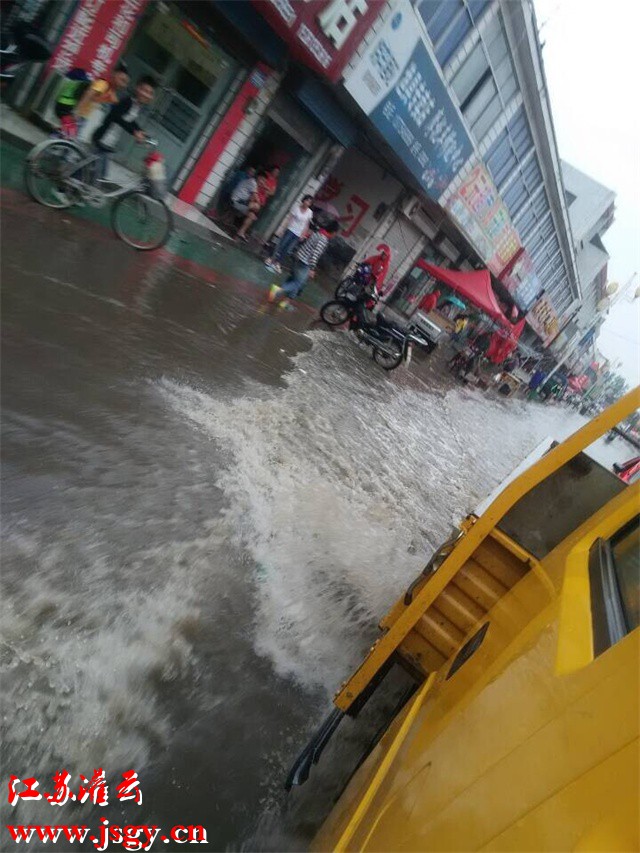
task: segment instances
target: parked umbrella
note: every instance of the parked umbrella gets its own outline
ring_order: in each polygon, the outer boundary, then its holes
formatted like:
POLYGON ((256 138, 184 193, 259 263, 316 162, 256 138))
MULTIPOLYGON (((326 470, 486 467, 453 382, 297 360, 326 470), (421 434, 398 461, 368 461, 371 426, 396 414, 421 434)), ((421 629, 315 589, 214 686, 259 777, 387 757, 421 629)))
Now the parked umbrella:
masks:
POLYGON ((450 296, 445 299, 445 302, 449 303, 462 310, 465 310, 467 306, 464 302, 457 297, 453 296, 450 296))

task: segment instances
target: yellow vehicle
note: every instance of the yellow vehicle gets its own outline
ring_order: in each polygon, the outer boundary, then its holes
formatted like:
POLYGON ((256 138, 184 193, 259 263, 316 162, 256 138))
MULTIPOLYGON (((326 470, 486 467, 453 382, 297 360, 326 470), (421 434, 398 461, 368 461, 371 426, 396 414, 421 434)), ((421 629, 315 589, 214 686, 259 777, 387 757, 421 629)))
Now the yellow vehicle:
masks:
POLYGON ((482 514, 469 516, 380 623, 382 634, 360 667, 334 698, 336 708, 294 765, 287 784, 302 783, 344 714, 355 714, 389 669, 399 664, 412 675, 416 688, 352 778, 314 842, 315 850, 436 851, 498 850, 503 851, 635 851, 640 849, 639 812, 640 532, 640 484, 627 486, 582 451, 640 405, 640 389, 634 390, 512 480, 482 514))

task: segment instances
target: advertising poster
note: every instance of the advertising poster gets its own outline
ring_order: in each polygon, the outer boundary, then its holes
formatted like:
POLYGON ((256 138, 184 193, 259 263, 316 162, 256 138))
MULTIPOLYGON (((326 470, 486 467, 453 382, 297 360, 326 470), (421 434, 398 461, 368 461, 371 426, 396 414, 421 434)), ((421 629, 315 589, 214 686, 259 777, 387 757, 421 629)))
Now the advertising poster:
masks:
POLYGON ((526 316, 526 321, 542 340, 545 347, 549 345, 559 333, 559 322, 557 314, 549 298, 544 294, 526 316))
POLYGON ((498 276, 520 248, 520 241, 507 210, 489 173, 482 164, 478 164, 472 170, 460 187, 446 203, 446 207, 477 248, 491 272, 498 276))
POLYGON ((501 277, 502 282, 513 297, 517 305, 524 311, 528 311, 534 303, 542 289, 540 281, 535 271, 532 259, 526 250, 522 250, 520 255, 507 274, 501 277))

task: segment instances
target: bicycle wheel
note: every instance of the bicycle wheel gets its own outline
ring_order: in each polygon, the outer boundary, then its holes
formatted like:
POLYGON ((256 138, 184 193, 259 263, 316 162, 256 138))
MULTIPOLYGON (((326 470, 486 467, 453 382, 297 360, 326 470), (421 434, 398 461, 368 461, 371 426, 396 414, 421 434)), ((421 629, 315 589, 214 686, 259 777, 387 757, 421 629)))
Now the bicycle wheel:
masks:
POLYGON ((120 197, 115 203, 112 209, 112 226, 117 236, 133 248, 143 251, 157 249, 165 243, 173 227, 173 218, 171 212, 164 201, 155 198, 142 190, 133 190, 120 197))
POLYGON ((86 160, 86 155, 78 145, 68 140, 51 140, 29 155, 25 164, 25 181, 30 195, 38 202, 50 208, 59 209, 70 207, 76 200, 76 194, 69 184, 69 177, 86 183, 87 168, 84 167, 74 171, 73 166, 86 160))

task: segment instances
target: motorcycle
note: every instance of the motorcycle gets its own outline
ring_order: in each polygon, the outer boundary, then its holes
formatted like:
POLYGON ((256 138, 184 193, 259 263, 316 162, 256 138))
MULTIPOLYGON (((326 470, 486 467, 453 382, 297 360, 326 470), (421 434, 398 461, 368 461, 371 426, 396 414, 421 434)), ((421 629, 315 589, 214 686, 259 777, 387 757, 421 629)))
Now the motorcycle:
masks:
POLYGON ((367 263, 358 263, 353 273, 343 278, 337 286, 334 293, 334 299, 339 300, 350 294, 358 295, 368 290, 373 293, 374 288, 372 280, 372 272, 371 265, 367 263))
POLYGON ((373 358, 384 370, 392 370, 398 367, 404 362, 409 363, 411 359, 414 345, 419 345, 430 351, 432 346, 413 325, 403 328, 399 327, 377 314, 373 320, 367 319, 367 311, 375 305, 377 298, 372 294, 356 292, 351 288, 343 298, 327 302, 320 310, 321 319, 329 326, 339 326, 348 322, 349 328, 360 342, 372 347, 373 358))

